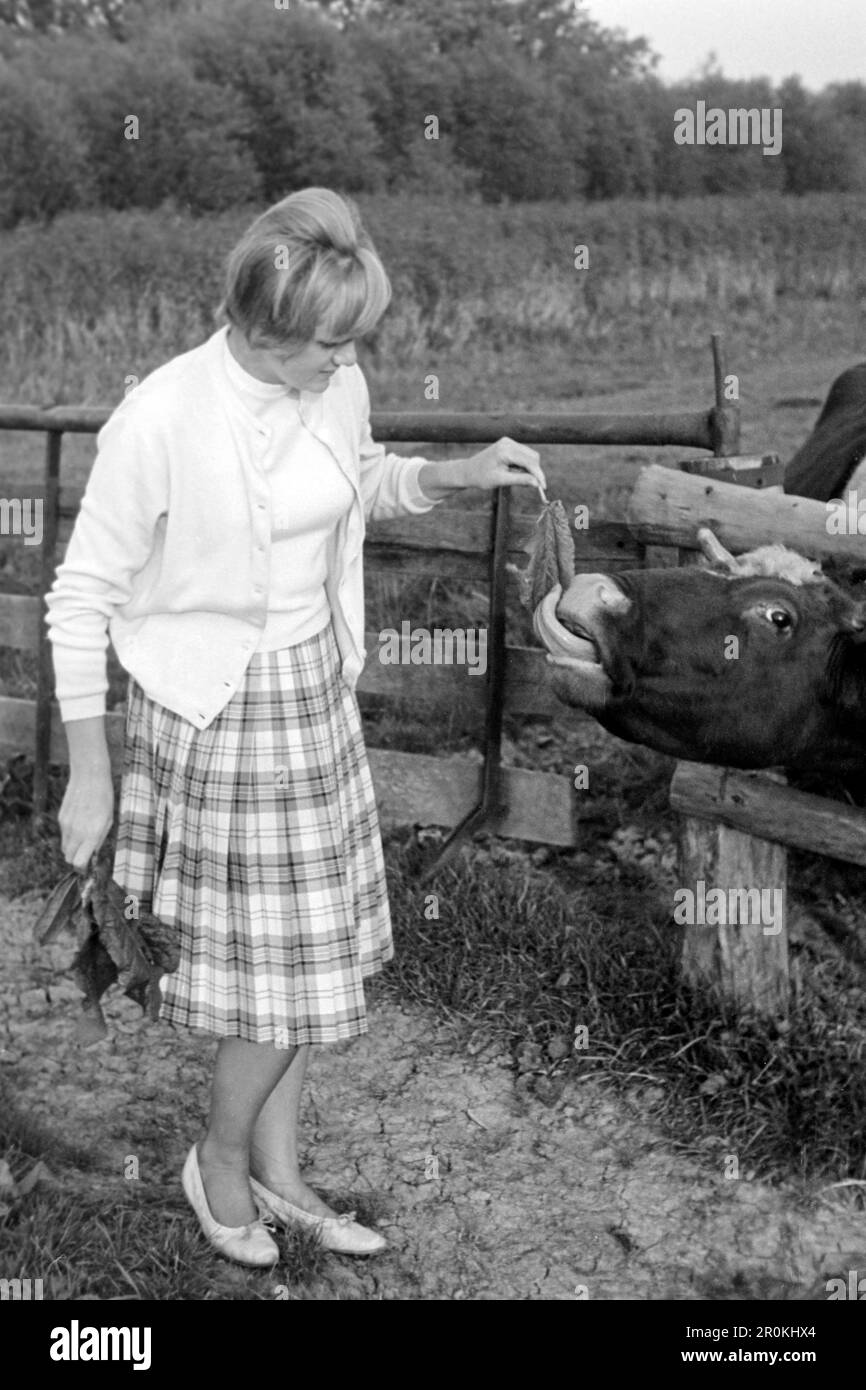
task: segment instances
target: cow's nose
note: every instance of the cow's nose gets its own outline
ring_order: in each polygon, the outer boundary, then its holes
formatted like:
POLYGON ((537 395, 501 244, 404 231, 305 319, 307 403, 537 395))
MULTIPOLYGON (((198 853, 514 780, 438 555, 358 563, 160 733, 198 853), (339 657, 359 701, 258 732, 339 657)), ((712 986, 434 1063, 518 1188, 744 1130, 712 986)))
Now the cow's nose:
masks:
POLYGON ((576 574, 557 606, 557 615, 567 623, 570 618, 578 622, 583 618, 591 622, 593 616, 603 611, 612 615, 623 614, 631 608, 631 601, 611 576, 600 573, 576 574))
POLYGON ((620 588, 603 578, 595 587, 595 596, 602 605, 613 612, 625 612, 630 606, 630 601, 620 588))

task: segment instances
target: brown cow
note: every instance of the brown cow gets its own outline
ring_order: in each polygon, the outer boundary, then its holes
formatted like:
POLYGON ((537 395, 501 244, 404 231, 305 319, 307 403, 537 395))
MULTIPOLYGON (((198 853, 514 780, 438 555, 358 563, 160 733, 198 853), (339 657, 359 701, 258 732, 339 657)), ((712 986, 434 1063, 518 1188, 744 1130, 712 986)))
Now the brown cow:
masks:
MULTIPOLYGON (((863 585, 829 564, 822 568, 783 547, 764 547, 735 561, 706 529, 698 534, 710 568, 643 570, 615 575, 578 575, 563 592, 556 586, 535 610, 534 626, 556 667, 555 688, 563 701, 589 710, 612 734, 682 758, 749 769, 777 765, 802 770, 862 774, 866 760, 866 603, 863 585)), ((835 380, 812 434, 787 466, 785 491, 825 501, 866 483, 866 366, 863 362, 835 380)))
POLYGON ((866 758, 866 601, 825 576, 818 567, 782 547, 766 547, 733 561, 706 530, 700 538, 713 567, 633 571, 616 575, 578 574, 565 592, 556 586, 535 611, 534 627, 555 666, 554 687, 561 700, 588 710, 611 733, 681 758, 746 768, 774 766, 838 772, 861 770, 866 758))

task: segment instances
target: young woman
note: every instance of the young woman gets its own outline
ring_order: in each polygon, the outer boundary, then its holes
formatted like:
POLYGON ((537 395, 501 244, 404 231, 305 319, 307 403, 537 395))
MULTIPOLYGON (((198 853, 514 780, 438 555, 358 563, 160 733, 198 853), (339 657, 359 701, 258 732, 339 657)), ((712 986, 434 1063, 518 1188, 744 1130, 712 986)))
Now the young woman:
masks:
POLYGON ((242 1264, 272 1265, 279 1252, 263 1221, 315 1226, 325 1247, 359 1255, 385 1248, 382 1236, 331 1210, 306 1183, 299 1166, 297 1132, 300 1098, 310 1045, 352 1038, 367 1030, 363 982, 393 955, 381 841, 354 688, 364 660, 362 552, 365 518, 424 513, 458 488, 545 484, 536 452, 506 439, 463 461, 436 462, 388 454, 370 438, 368 393, 353 342, 375 326, 390 299, 390 283, 354 208, 328 189, 311 188, 291 194, 255 220, 229 257, 222 326, 209 340, 151 373, 116 409, 98 437, 98 452, 64 561, 47 600, 58 697, 69 743, 70 779, 59 816, 65 858, 82 871, 112 826, 113 793, 104 726, 107 635, 130 676, 114 877, 127 894, 181 933, 181 966, 163 980, 162 1020, 218 1037, 207 1134, 189 1150, 181 1181, 211 1245, 242 1264))

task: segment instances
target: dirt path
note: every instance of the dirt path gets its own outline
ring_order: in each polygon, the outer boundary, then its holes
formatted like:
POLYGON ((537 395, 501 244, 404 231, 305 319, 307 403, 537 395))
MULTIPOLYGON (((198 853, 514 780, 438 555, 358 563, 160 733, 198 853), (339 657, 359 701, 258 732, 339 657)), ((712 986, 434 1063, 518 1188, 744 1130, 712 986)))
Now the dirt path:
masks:
MULTIPOLYGON (((830 1206, 816 1195, 796 1209, 793 1192, 723 1177, 721 1160, 705 1167, 672 1149, 648 1118, 649 1097, 636 1091, 633 1099, 612 1097, 595 1079, 570 1084, 552 1108, 516 1088, 508 1058, 492 1050, 471 1059, 458 1050, 453 1029, 421 1014, 377 1004, 365 1040, 316 1052, 304 1116, 313 1182, 364 1205, 392 1242, 389 1254, 368 1263, 330 1258, 315 1297, 413 1299, 825 1299, 828 1276, 866 1266, 866 1217, 830 1206)), ((68 942, 39 952, 28 941, 35 901, 0 904, 0 949, 4 965, 0 1009, 0 1063, 34 1117, 98 1154, 98 1172, 74 1175, 70 1181, 115 1191, 129 1155, 139 1157, 140 1181, 165 1187, 167 1209, 185 1219, 178 1173, 205 1110, 211 1045, 143 1022, 136 1007, 118 998, 109 1009, 112 1038, 84 1051, 71 1045, 78 990, 55 972, 70 959, 68 942)))

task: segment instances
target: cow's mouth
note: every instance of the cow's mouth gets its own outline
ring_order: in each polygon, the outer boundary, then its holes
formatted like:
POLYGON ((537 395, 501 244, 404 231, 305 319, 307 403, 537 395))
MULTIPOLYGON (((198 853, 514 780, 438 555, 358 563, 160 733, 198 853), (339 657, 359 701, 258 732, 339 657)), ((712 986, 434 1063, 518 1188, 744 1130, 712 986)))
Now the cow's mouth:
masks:
POLYGON ((533 622, 536 634, 545 646, 553 664, 598 676, 603 673, 603 664, 599 644, 585 618, 577 619, 571 614, 559 617, 556 610, 562 596, 560 588, 556 588, 549 593, 535 611, 533 622))

